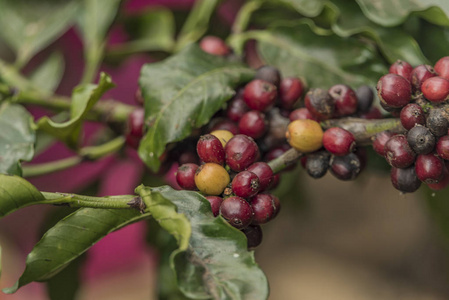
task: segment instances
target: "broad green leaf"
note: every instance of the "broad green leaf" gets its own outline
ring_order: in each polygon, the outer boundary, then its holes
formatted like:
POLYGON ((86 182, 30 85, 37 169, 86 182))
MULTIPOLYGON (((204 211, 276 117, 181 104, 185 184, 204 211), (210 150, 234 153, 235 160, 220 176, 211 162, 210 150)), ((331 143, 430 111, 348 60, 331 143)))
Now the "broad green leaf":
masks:
POLYGON ((95 104, 107 90, 111 89, 114 85, 112 82, 110 77, 102 72, 98 85, 88 84, 76 87, 73 91, 70 116, 70 120, 62 123, 56 123, 46 116, 40 119, 37 123, 39 129, 44 131, 67 143, 71 147, 76 147, 78 142, 78 138, 83 119, 87 113, 95 104))
POLYGON ((449 43, 449 28, 445 27, 441 27, 425 22, 421 22, 419 25, 419 31, 416 37, 422 49, 425 54, 430 60, 432 64, 436 63, 440 58, 448 55, 449 43))
POLYGON ((194 5, 190 12, 188 17, 183 26, 178 36, 176 46, 176 50, 179 51, 191 43, 195 42, 204 35, 208 28, 209 21, 214 11, 220 0, 197 0, 194 5))
POLYGON ((0 34, 13 50, 17 52, 17 62, 19 66, 23 66, 31 57, 51 43, 68 29, 73 22, 78 11, 79 5, 78 1, 52 0, 39 1, 17 0, 13 1, 7 0, 0 0, 0 28, 2 28, 0 34))
POLYGON ((356 0, 363 12, 370 20, 383 26, 395 26, 404 22, 408 15, 414 12, 420 12, 421 15, 429 21, 439 25, 449 26, 449 2, 445 0, 378 0, 374 1, 370 0, 356 0))
POLYGON ((139 154, 142 160, 154 171, 158 170, 160 163, 159 158, 163 153, 168 143, 179 141, 189 136, 194 129, 206 124, 215 113, 222 108, 223 104, 235 94, 235 88, 239 85, 250 80, 254 74, 252 70, 239 64, 230 62, 224 58, 206 54, 196 45, 191 45, 181 52, 161 62, 143 65, 139 82, 145 102, 145 113, 148 130, 139 147, 139 154))
POLYGON ((192 231, 187 251, 175 251, 172 255, 172 267, 176 272, 178 286, 185 295, 194 299, 266 299, 269 293, 267 279, 254 260, 254 253, 247 250, 246 238, 242 232, 232 227, 221 217, 215 218, 210 209, 210 205, 206 199, 196 192, 184 191, 178 191, 166 186, 152 189, 147 188, 143 191, 149 191, 149 196, 141 194, 143 198, 150 198, 166 199, 176 206, 178 213, 184 214, 189 221, 192 231))
POLYGON ((65 268, 68 264, 86 251, 93 245, 109 233, 119 229, 130 224, 149 217, 148 213, 142 214, 136 210, 131 209, 125 210, 82 208, 63 219, 45 233, 41 240, 37 243, 27 258, 25 271, 15 285, 9 288, 3 289, 4 293, 14 293, 21 287, 33 281, 45 281, 65 268))
POLYGON ((308 17, 315 17, 319 15, 322 11, 324 6, 328 1, 326 0, 316 0, 312 1, 308 0, 268 0, 275 3, 277 3, 275 4, 281 3, 289 5, 296 10, 301 14, 308 17))
POLYGON ((274 65, 279 68, 284 76, 306 76, 309 87, 317 87, 326 88, 338 83, 344 83, 356 87, 362 84, 375 85, 379 77, 387 72, 382 61, 373 48, 354 38, 342 38, 336 35, 322 36, 316 35, 309 24, 301 21, 283 23, 264 31, 250 31, 234 38, 244 40, 253 38, 258 41, 258 50, 266 64, 274 65))
POLYGON ((31 184, 27 181, 21 177, 2 174, 0 174, 0 217, 3 217, 11 213, 20 208, 33 204, 38 203, 44 199, 43 195, 31 184))
POLYGON ((29 78, 31 82, 36 88, 45 92, 53 93, 56 89, 61 81, 64 70, 64 57, 60 52, 56 52, 51 55, 40 65, 33 71, 29 78))
POLYGON ((36 137, 34 128, 33 119, 27 110, 21 106, 16 104, 4 103, 0 105, 0 173, 21 175, 20 161, 30 161, 34 155, 34 145, 36 137))

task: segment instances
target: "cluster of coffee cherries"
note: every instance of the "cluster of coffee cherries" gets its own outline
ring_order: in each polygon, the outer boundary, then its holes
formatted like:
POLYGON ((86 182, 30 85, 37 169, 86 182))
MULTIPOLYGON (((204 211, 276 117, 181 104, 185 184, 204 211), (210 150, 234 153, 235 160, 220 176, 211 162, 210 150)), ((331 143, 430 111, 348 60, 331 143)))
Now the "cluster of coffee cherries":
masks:
POLYGON ((391 180, 394 187, 403 192, 414 192, 419 188, 422 182, 427 184, 431 189, 438 190, 445 188, 449 183, 448 161, 449 157, 449 117, 445 108, 449 97, 449 57, 443 57, 433 67, 429 65, 419 65, 414 68, 408 63, 404 61, 397 61, 389 68, 389 73, 380 78, 377 85, 378 95, 382 106, 394 116, 398 116, 406 132, 402 134, 394 134, 387 131, 377 134, 373 141, 373 147, 376 152, 384 157, 392 167, 391 174, 391 180))

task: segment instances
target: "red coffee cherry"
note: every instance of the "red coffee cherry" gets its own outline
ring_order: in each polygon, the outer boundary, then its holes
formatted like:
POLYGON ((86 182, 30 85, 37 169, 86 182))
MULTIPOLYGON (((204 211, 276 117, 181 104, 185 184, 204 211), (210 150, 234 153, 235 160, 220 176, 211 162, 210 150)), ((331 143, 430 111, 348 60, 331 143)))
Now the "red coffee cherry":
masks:
POLYGON ((384 131, 377 133, 374 137, 372 145, 375 152, 384 157, 385 155, 385 145, 388 141, 394 134, 389 131, 384 131))
POLYGON ((437 75, 434 69, 429 65, 423 65, 425 64, 417 66, 413 70, 411 76, 411 80, 413 91, 421 91, 421 87, 423 82, 427 79, 431 77, 437 76, 437 75))
POLYGON ((250 199, 250 204, 254 213, 254 217, 252 223, 252 224, 256 225, 265 224, 273 218, 275 214, 274 200, 270 194, 262 193, 256 195, 250 199))
POLYGON ((438 154, 441 158, 445 160, 449 160, 449 135, 444 136, 440 137, 436 145, 436 150, 438 154))
POLYGON ((352 133, 344 129, 338 127, 334 127, 326 130, 323 135, 323 145, 326 150, 335 155, 340 156, 346 155, 353 151, 355 144, 355 139, 352 133))
POLYGON ((246 112, 248 112, 250 109, 246 104, 243 98, 237 97, 239 98, 234 98, 229 104, 226 111, 226 116, 231 120, 235 122, 238 122, 246 112))
POLYGON ((206 36, 201 40, 199 45, 202 50, 207 53, 218 56, 223 56, 227 55, 231 52, 230 49, 222 39, 218 37, 214 36, 206 36))
POLYGON ((381 102, 385 105, 389 107, 396 108, 400 108, 406 105, 410 102, 411 98, 411 85, 409 81, 405 78, 399 75, 393 74, 387 74, 382 76, 378 82, 377 87, 378 95, 381 102))
POLYGON ((245 102, 251 109, 255 110, 264 111, 271 107, 275 102, 277 94, 277 88, 272 84, 266 81, 258 79, 254 79, 245 86, 243 94, 243 98, 245 102))
POLYGON ((244 198, 249 198, 255 195, 259 192, 259 179, 257 175, 249 171, 242 171, 237 174, 233 179, 231 183, 232 190, 235 195, 244 198))
POLYGON ((389 69, 389 73, 396 74, 401 76, 405 78, 409 81, 411 81, 411 74, 413 70, 413 67, 407 62, 401 60, 397 60, 396 62, 391 65, 389 69))
POLYGON ((263 162, 257 162, 250 165, 247 169, 247 171, 249 171, 255 174, 256 174, 259 179, 259 191, 263 191, 267 189, 270 185, 273 179, 273 172, 271 168, 267 163, 263 162))
POLYGON ((401 168, 391 167, 391 173, 390 177, 393 185, 396 189, 404 193, 410 193, 414 192, 421 186, 421 182, 416 175, 415 166, 413 165, 406 168, 401 168))
POLYGON ((415 169, 417 176, 422 182, 434 184, 432 183, 438 183, 443 176, 444 164, 440 158, 433 154, 422 154, 417 157, 415 164, 415 169))
POLYGON ((414 160, 415 162, 416 155, 415 153, 408 144, 406 136, 402 134, 392 136, 385 145, 385 157, 387 161, 391 166, 399 168, 405 168, 413 164, 414 160))
POLYGON ((264 135, 267 129, 267 123, 265 115, 261 112, 256 110, 251 110, 243 115, 240 120, 238 124, 240 133, 248 136, 254 139, 258 139, 264 135))
POLYGON ((441 190, 445 188, 449 185, 449 172, 446 165, 443 168, 443 173, 442 178, 437 182, 439 183, 427 183, 428 186, 433 190, 441 190))
POLYGON ((304 90, 304 85, 300 79, 293 77, 288 77, 290 78, 285 78, 281 80, 279 91, 280 106, 285 109, 292 109, 301 96, 304 90))
POLYGON ((218 164, 223 165, 225 160, 225 152, 221 142, 218 138, 211 134, 207 134, 200 137, 197 143, 197 151, 198 155, 203 162, 209 163, 214 163, 218 164))
POLYGON ((331 87, 328 92, 334 101, 335 109, 335 116, 342 116, 354 114, 357 110, 357 106, 358 102, 355 92, 348 86, 343 84, 338 84, 331 87))
POLYGON ((220 207, 220 214, 233 226, 239 229, 245 228, 252 223, 254 213, 250 205, 246 200, 242 198, 237 196, 233 196, 225 199, 222 203, 220 207))
POLYGON ((413 103, 409 103, 401 110, 400 117, 401 123, 406 130, 410 130, 412 128, 417 124, 421 125, 425 125, 426 119, 424 112, 421 107, 417 104, 413 103))
POLYGON ((230 132, 235 135, 239 134, 239 129, 237 124, 236 124, 232 121, 228 119, 222 119, 217 122, 213 124, 214 125, 210 128, 209 132, 220 130, 226 130, 230 132))
POLYGON ((438 75, 439 76, 445 78, 449 80, 449 56, 445 56, 445 57, 440 58, 436 63, 434 67, 435 71, 438 75))
POLYGON ((219 211, 222 201, 223 203, 223 198, 216 196, 206 196, 205 198, 209 201, 213 215, 216 217, 219 215, 219 211))
POLYGON ((272 190, 274 189, 279 185, 281 176, 280 175, 279 173, 273 175, 273 179, 270 185, 267 190, 272 190))
POLYGON ((317 118, 322 120, 331 118, 334 115, 335 107, 334 101, 327 91, 319 88, 315 88, 310 90, 306 95, 304 100, 306 108, 308 109, 311 114, 317 118))
POLYGON ((184 164, 179 167, 176 173, 176 180, 178 184, 182 189, 189 190, 197 190, 197 188, 195 182, 195 174, 199 166, 196 164, 190 163, 186 163, 188 164, 184 164))
POLYGON ((244 170, 248 167, 255 162, 257 155, 258 157, 259 150, 257 145, 252 138, 248 137, 249 136, 238 134, 240 135, 236 135, 228 141, 225 147, 226 158, 226 162, 230 168, 234 171, 239 172, 244 170))
POLYGON ((307 119, 311 120, 318 121, 318 119, 310 113, 310 111, 306 108, 300 108, 292 111, 289 115, 290 122, 291 121, 303 119, 307 119))
POLYGON ((438 76, 434 76, 436 77, 431 77, 425 80, 421 86, 421 90, 425 98, 430 101, 434 103, 439 103, 449 99, 449 80, 438 76))

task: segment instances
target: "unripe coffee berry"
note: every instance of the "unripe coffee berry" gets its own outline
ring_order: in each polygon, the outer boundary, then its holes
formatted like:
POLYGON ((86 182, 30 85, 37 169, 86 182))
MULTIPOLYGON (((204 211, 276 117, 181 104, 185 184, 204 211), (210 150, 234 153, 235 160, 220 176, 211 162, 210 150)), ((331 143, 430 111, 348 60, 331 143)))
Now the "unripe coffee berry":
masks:
POLYGON ((230 131, 226 130, 215 130, 210 133, 210 134, 218 138, 220 141, 223 147, 224 148, 227 142, 234 136, 230 131))
POLYGON ((287 140, 291 146, 301 152, 306 153, 316 151, 322 147, 323 131, 320 125, 316 121, 310 120, 295 120, 288 125, 288 129, 286 133, 287 140))
POLYGON ((253 211, 250 205, 246 200, 242 198, 237 196, 233 196, 225 199, 222 203, 220 207, 220 214, 233 226, 239 229, 245 228, 250 225, 253 219, 253 211))
POLYGON ((385 145, 385 157, 387 161, 391 166, 399 168, 405 168, 413 164, 414 160, 415 162, 416 155, 415 153, 408 144, 406 136, 402 134, 398 134, 390 138, 385 145))
POLYGON ((389 107, 396 108, 400 108, 404 106, 410 102, 411 98, 411 85, 409 81, 405 78, 399 75, 393 74, 387 74, 382 76, 378 82, 377 87, 378 95, 381 102, 385 105, 389 107))
POLYGON ((267 123, 265 118, 265 114, 259 111, 255 110, 251 110, 243 115, 238 124, 240 133, 248 136, 254 139, 258 139, 264 135, 267 129, 267 123))
POLYGON ((248 137, 249 136, 239 134, 235 136, 229 140, 225 147, 226 158, 226 162, 229 167, 234 171, 239 172, 244 170, 248 167, 255 162, 256 159, 259 154, 259 150, 257 145, 252 138, 248 137))
POLYGON ((223 203, 223 198, 216 196, 206 196, 205 198, 209 201, 213 215, 216 217, 219 215, 219 211, 222 201, 223 203))
POLYGON ((323 135, 323 140, 322 140, 324 148, 330 152, 330 153, 335 155, 340 156, 346 155, 353 151, 355 144, 355 139, 352 133, 342 128, 337 127, 333 127, 326 130, 323 135))
POLYGON ((242 171, 237 174, 233 179, 231 185, 233 193, 237 196, 244 198, 249 198, 255 195, 259 192, 259 179, 256 174, 249 171, 242 171))
POLYGON ((224 164, 225 158, 225 152, 221 142, 218 138, 211 134, 207 134, 200 137, 197 143, 197 151, 198 155, 203 162, 210 163, 208 162, 219 164, 221 165, 224 164))
POLYGON ((396 189, 404 193, 411 193, 416 191, 420 187, 421 183, 416 174, 415 167, 414 165, 405 168, 401 168, 391 167, 391 173, 390 177, 393 185, 396 189))
POLYGON ((357 111, 357 107, 358 101, 355 93, 349 86, 342 84, 338 84, 331 87, 328 92, 334 101, 335 109, 335 116, 344 116, 353 114, 357 111))
POLYGON ((277 94, 277 88, 272 84, 266 81, 258 79, 254 79, 245 86, 243 94, 243 98, 248 107, 254 110, 264 111, 271 107, 275 102, 277 94))
POLYGON ((442 160, 438 157, 433 154, 422 154, 417 157, 415 164, 415 168, 417 176, 422 182, 429 183, 438 183, 442 177, 444 169, 444 164, 442 160))
POLYGON ((230 53, 230 49, 222 39, 218 37, 214 36, 205 36, 200 42, 200 48, 205 52, 213 55, 220 56, 224 56, 229 54, 230 53))
POLYGON ((195 174, 199 166, 193 163, 186 163, 188 164, 184 164, 179 167, 176 173, 176 180, 178 184, 182 189, 189 190, 196 190, 197 188, 195 182, 195 174))
POLYGON ((221 165, 213 163, 206 163, 198 168, 195 175, 195 183, 197 187, 203 194, 208 195, 219 195, 223 192, 226 187, 230 182, 230 177, 228 173, 221 165))
POLYGON ((449 80, 439 76, 435 76, 427 79, 423 83, 421 87, 421 91, 426 99, 434 103, 439 103, 449 99, 449 80))
POLYGON ((270 185, 272 181, 273 177, 273 172, 271 168, 267 163, 263 162, 256 162, 248 167, 247 170, 255 174, 256 174, 259 179, 259 191, 263 191, 267 189, 270 185))

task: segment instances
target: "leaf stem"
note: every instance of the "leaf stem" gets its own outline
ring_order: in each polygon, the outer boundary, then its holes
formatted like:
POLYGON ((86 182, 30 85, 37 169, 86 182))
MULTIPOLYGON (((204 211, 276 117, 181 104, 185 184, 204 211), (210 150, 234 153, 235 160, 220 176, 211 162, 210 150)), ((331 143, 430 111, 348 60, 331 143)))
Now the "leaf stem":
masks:
POLYGON ((136 202, 142 201, 139 196, 131 195, 112 196, 104 197, 97 197, 63 193, 59 193, 41 192, 41 193, 46 199, 32 204, 41 204, 64 205, 75 208, 86 207, 94 208, 111 209, 124 209, 137 208, 136 202))

